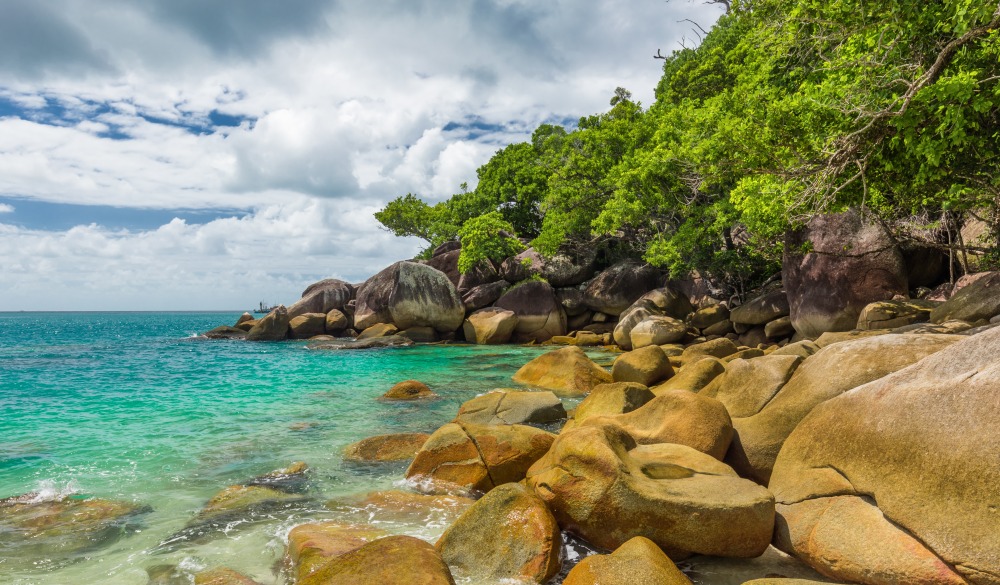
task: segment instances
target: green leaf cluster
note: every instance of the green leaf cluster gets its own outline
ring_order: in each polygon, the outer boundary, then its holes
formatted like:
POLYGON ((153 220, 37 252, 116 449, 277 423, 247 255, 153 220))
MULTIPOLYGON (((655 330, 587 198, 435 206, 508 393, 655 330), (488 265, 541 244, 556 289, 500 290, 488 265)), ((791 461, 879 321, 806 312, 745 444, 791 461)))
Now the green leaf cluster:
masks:
POLYGON ((539 253, 551 255, 566 247, 614 241, 634 257, 668 268, 676 277, 695 271, 738 294, 772 275, 780 266, 783 233, 817 214, 859 205, 907 238, 906 225, 935 225, 955 231, 963 218, 977 217, 989 226, 989 246, 995 247, 1000 226, 1000 7, 995 0, 936 0, 931 2, 846 0, 754 0, 734 3, 698 47, 680 50, 665 59, 654 103, 646 109, 622 88, 617 89, 606 112, 583 117, 572 129, 542 124, 528 141, 500 149, 478 172, 479 184, 431 207, 410 194, 392 201, 375 216, 393 233, 421 237, 431 245, 460 237, 469 248, 463 270, 486 258, 496 260, 516 249, 517 238, 526 238, 539 253))

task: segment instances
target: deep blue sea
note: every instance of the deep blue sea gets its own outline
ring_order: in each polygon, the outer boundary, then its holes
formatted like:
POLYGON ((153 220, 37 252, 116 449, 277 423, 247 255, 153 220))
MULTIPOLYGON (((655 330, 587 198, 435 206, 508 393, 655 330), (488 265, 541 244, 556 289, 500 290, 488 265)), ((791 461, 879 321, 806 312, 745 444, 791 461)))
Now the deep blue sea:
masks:
MULTIPOLYGON (((51 495, 73 493, 148 504, 153 510, 142 518, 141 529, 97 550, 67 558, 0 554, 0 583, 16 585, 98 583, 146 585, 148 567, 178 564, 186 572, 223 565, 239 569, 265 584, 276 583, 273 565, 282 555, 287 531, 294 524, 330 516, 320 504, 283 520, 240 529, 205 542, 164 551, 156 546, 192 518, 210 497, 225 487, 301 460, 312 468, 311 493, 317 501, 398 486, 406 466, 358 466, 343 463, 342 447, 367 436, 393 432, 429 432, 453 418, 461 402, 490 389, 511 386, 512 373, 542 350, 522 347, 434 346, 365 351, 308 351, 304 342, 259 343, 202 339, 195 335, 219 325, 235 323, 240 312, 226 313, 0 313, 0 498, 36 491, 51 495), (398 381, 415 378, 428 384, 442 399, 408 404, 381 402, 375 399, 398 381)), ((392 527, 393 531, 435 539, 445 526, 432 523, 392 527)))

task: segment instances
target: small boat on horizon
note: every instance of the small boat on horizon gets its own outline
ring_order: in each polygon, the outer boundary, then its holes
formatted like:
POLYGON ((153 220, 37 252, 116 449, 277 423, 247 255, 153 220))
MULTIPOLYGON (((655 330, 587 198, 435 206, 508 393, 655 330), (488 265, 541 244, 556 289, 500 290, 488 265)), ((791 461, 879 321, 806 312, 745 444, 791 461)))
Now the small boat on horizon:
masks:
POLYGON ((267 304, 263 301, 260 301, 258 307, 252 311, 256 314, 266 314, 271 312, 277 305, 271 305, 267 304))

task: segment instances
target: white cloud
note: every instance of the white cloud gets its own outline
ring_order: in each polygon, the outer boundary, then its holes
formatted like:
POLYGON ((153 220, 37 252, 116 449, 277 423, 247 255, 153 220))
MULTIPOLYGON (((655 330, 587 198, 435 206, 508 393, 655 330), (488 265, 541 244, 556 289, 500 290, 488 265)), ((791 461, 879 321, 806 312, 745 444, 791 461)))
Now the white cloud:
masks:
POLYGON ((15 211, 15 209, 12 205, 0 203, 0 213, 11 213, 15 211))
POLYGON ((671 50, 690 26, 676 21, 689 17, 708 27, 720 11, 699 2, 658 2, 481 0, 356 2, 303 0, 299 10, 277 9, 271 0, 220 0, 210 6, 195 0, 110 1, 96 6, 77 0, 54 0, 46 4, 13 0, 14 14, 24 14, 16 39, 0 37, 0 51, 18 49, 18 59, 0 59, 0 100, 33 111, 26 119, 0 116, 0 195, 48 202, 164 209, 253 209, 248 217, 195 225, 173 222, 146 233, 125 233, 87 225, 62 233, 7 227, 0 231, 0 267, 18 275, 0 297, 9 309, 33 307, 47 286, 105 292, 65 308, 95 308, 107 298, 130 294, 124 280, 148 296, 159 290, 203 290, 207 302, 238 277, 231 299, 257 286, 300 288, 300 278, 341 273, 359 279, 416 248, 379 230, 371 214, 390 198, 410 192, 438 201, 458 191, 463 181, 475 186, 475 169, 506 143, 525 139, 538 123, 603 111, 616 86, 625 86, 647 105, 661 70, 656 49, 671 50), (217 113, 254 120, 239 126, 194 133, 179 125, 211 129, 210 117, 217 113), (307 271, 304 255, 315 255, 324 268, 307 271), (35 38, 51 43, 36 50, 19 44, 35 38), (476 133, 464 132, 461 125, 475 120, 481 127, 476 133), (104 279, 91 277, 81 266, 106 274, 104 279))

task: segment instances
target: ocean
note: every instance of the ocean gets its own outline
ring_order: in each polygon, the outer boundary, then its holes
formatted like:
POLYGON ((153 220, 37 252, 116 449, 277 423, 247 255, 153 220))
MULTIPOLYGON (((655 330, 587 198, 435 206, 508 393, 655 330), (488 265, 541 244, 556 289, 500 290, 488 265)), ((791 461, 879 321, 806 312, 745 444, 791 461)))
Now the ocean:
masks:
MULTIPOLYGON (((35 491, 48 498, 75 493, 151 506, 134 530, 102 547, 75 553, 24 546, 0 534, 0 583, 12 585, 147 584, 150 574, 169 568, 184 583, 195 571, 227 565, 268 585, 279 582, 274 569, 283 554, 286 534, 293 525, 312 520, 339 518, 323 504, 327 500, 383 489, 401 489, 406 464, 362 465, 345 463, 340 453, 345 445, 372 435, 401 432, 430 432, 453 418, 462 402, 491 389, 511 386, 513 372, 540 352, 539 348, 426 345, 400 349, 357 351, 311 351, 304 342, 259 343, 204 339, 195 336, 218 325, 234 323, 241 313, 0 313, 0 499, 35 491), (235 525, 205 541, 164 548, 160 543, 183 527, 215 493, 298 460, 311 466, 309 493, 315 503, 271 521, 245 526, 235 525), (395 383, 409 378, 424 381, 442 398, 415 403, 390 403, 375 400, 395 383)), ((408 534, 434 541, 446 527, 447 519, 426 519, 383 526, 390 532, 408 534)))

